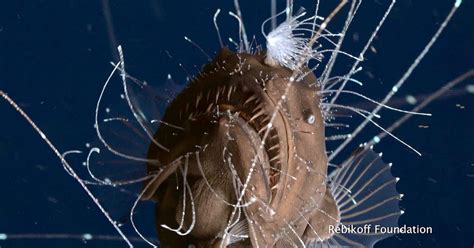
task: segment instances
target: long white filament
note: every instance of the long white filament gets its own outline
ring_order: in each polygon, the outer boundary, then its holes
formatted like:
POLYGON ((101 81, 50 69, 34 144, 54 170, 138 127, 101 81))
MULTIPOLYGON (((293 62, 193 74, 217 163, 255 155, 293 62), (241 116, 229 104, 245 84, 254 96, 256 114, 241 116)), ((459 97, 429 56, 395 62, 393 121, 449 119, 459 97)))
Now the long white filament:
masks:
POLYGON ((99 201, 94 195, 88 187, 76 173, 74 169, 68 163, 56 147, 49 139, 44 133, 31 119, 7 94, 0 90, 0 96, 6 100, 31 126, 40 136, 60 160, 63 165, 65 170, 77 181, 94 203, 99 209, 109 222, 119 234, 129 247, 133 247, 132 243, 129 240, 116 223, 109 214, 103 207, 99 201))
MULTIPOLYGON (((456 0, 456 1, 453 7, 434 35, 427 44, 411 65, 400 79, 392 88, 392 89, 381 102, 381 104, 386 104, 392 97, 403 85, 427 53, 443 31, 446 26, 449 22, 461 3, 461 0, 456 0)), ((372 112, 353 132, 350 138, 346 139, 341 145, 339 145, 329 157, 328 160, 330 161, 343 149, 355 138, 371 120, 378 111, 382 109, 382 105, 378 105, 372 112)))

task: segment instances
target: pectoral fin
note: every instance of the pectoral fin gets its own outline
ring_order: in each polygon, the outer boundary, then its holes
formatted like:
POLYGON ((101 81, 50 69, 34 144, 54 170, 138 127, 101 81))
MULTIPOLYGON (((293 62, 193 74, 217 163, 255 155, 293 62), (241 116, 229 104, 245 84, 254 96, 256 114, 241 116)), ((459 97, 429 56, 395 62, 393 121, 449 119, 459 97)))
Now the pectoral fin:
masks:
POLYGON ((375 233, 375 226, 392 227, 398 226, 398 219, 402 212, 399 207, 399 203, 401 196, 396 190, 396 183, 398 179, 392 176, 390 169, 391 165, 382 161, 381 154, 377 154, 369 147, 362 146, 353 153, 353 155, 339 168, 329 175, 331 187, 329 187, 325 198, 321 206, 321 213, 316 213, 311 220, 312 226, 317 226, 316 230, 323 240, 319 240, 318 237, 310 236, 308 231, 307 247, 343 246, 360 247, 371 247, 380 240, 385 239, 393 234, 383 233, 375 233), (343 233, 331 231, 328 225, 337 225, 335 227, 355 227, 351 230, 358 230, 355 232, 343 233), (334 213, 335 208, 338 210, 339 220, 335 222, 325 214, 321 214, 324 210, 328 214, 334 213), (321 228, 318 224, 325 224, 321 228))

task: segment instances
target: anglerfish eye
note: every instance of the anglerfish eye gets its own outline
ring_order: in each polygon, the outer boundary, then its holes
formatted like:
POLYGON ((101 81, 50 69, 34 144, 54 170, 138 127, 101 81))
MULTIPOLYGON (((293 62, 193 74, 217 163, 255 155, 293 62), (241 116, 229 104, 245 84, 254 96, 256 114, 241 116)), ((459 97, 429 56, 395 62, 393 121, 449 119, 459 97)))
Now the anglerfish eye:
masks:
POLYGON ((314 124, 316 120, 316 116, 309 110, 307 109, 303 111, 303 116, 305 121, 309 124, 314 124))

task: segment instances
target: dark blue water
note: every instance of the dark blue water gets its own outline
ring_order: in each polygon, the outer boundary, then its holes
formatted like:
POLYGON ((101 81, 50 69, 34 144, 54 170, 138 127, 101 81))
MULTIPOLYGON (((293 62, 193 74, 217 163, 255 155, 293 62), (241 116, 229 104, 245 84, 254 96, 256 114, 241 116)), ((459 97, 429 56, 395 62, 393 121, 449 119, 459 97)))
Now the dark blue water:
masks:
MULTIPOLYGON (((4 1, 0 3, 0 87, 19 103, 62 151, 85 148, 84 144, 95 139, 93 121, 95 104, 102 85, 112 68, 109 63, 116 55, 115 45, 120 44, 124 47, 129 74, 157 85, 164 82, 168 73, 173 74, 177 82, 184 83, 186 74, 176 63, 182 63, 190 74, 196 73, 206 59, 197 49, 183 39, 184 35, 190 37, 213 56, 219 47, 218 39, 211 18, 218 7, 222 9, 219 23, 223 37, 231 36, 237 39, 238 24, 226 13, 233 8, 230 0, 219 3, 202 3, 198 1, 113 1, 109 4, 113 26, 107 26, 102 1, 4 1), (168 51, 175 58, 171 61, 164 51, 168 51), (115 36, 115 42, 109 38, 112 32, 115 36)), ((406 212, 400 219, 400 224, 431 226, 435 233, 428 235, 399 235, 383 241, 376 247, 472 247, 474 243, 473 212, 474 178, 467 175, 474 174, 474 96, 465 91, 461 95, 437 100, 425 109, 432 117, 415 117, 394 133, 422 152, 422 158, 388 137, 375 150, 384 152, 384 160, 394 163, 392 174, 401 178, 397 189, 405 196, 400 205, 406 212)), ((57 158, 23 119, 4 102, 0 103, 0 233, 15 234, 49 234, 53 233, 118 235, 80 187, 63 169, 57 158)), ((451 8, 454 1, 418 1, 400 0, 374 44, 377 53, 369 53, 362 77, 367 81, 362 92, 375 99, 381 99, 406 69, 428 41, 451 8)), ((403 98, 406 94, 418 95, 433 92, 451 79, 474 67, 474 10, 472 1, 465 1, 441 37, 398 95, 403 98)), ((125 247, 125 243, 118 241, 86 241, 78 239, 9 239, 0 242, 1 247, 125 247)), ((369 0, 364 2, 354 26, 361 38, 359 42, 349 39, 345 50, 358 51, 388 4, 369 0)), ((262 3, 242 1, 242 9, 248 31, 261 42, 260 23, 269 16, 269 3, 262 3)), ((139 225, 145 236, 154 237, 153 216, 153 203, 144 203, 139 209, 140 220, 139 225)), ((381 125, 387 126, 402 115, 384 110, 381 125)), ((378 130, 370 126, 362 135, 361 140, 368 140, 378 130)), ((334 1, 323 1, 324 10, 329 11, 334 1)), ((296 2, 312 10, 312 1, 296 2)), ((125 221, 125 231, 133 237, 129 222, 125 221)), ((474 82, 472 78, 457 88, 462 89, 474 82)), ((137 246, 146 246, 138 241, 137 246)))

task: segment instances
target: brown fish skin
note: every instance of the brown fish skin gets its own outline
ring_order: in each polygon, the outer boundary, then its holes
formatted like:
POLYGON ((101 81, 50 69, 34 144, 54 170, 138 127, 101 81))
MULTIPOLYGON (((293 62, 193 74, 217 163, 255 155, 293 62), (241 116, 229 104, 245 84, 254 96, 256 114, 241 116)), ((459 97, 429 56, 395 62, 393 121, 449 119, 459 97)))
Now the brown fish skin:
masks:
MULTIPOLYGON (((174 100, 166 110, 163 121, 182 128, 182 130, 168 125, 161 125, 155 135, 155 139, 170 150, 165 151, 153 144, 149 147, 148 158, 160 160, 160 165, 148 164, 148 173, 161 172, 145 191, 144 198, 158 200, 156 212, 159 237, 165 247, 178 247, 192 243, 204 247, 220 243, 219 236, 227 226, 233 207, 224 202, 235 204, 238 197, 233 185, 234 176, 224 158, 230 158, 239 179, 244 183, 252 167, 252 158, 258 158, 242 202, 255 201, 243 210, 250 229, 250 241, 254 247, 285 247, 292 243, 298 243, 300 239, 313 238, 308 232, 308 220, 318 219, 319 223, 329 223, 320 212, 330 212, 337 216, 337 208, 326 193, 327 162, 323 120, 319 104, 315 74, 309 73, 302 80, 290 83, 287 95, 275 116, 263 149, 259 149, 263 134, 267 131, 269 121, 283 95, 293 72, 283 67, 269 66, 264 63, 264 55, 236 53, 224 48, 214 60, 203 68, 202 72, 174 100), (177 185, 183 185, 181 170, 186 163, 187 177, 195 203, 196 221, 190 236, 182 237, 160 226, 164 224, 174 228, 179 226, 184 199, 182 189, 176 190, 177 185), (213 190, 209 189, 206 178, 213 190), (222 153, 225 147, 227 155, 222 153)), ((190 227, 192 220, 192 211, 188 193, 186 199, 185 230, 190 227)), ((244 242, 238 242, 230 247, 245 247, 244 242)))
POLYGON ((331 226, 336 227, 340 221, 340 214, 335 201, 328 189, 325 195, 319 204, 318 208, 322 211, 317 211, 311 216, 309 220, 309 224, 304 232, 302 240, 308 240, 319 239, 324 240, 330 238, 332 234, 329 227, 331 226))

